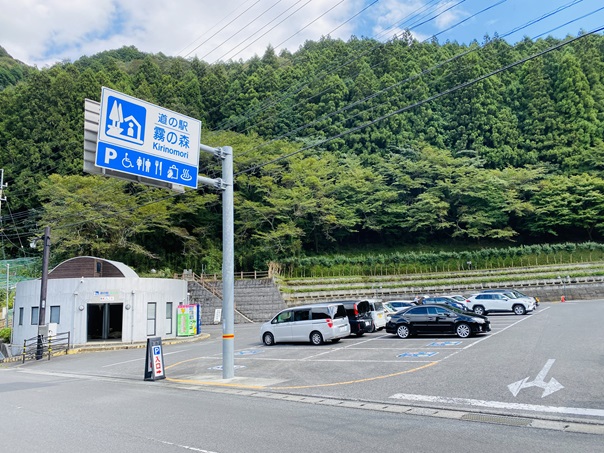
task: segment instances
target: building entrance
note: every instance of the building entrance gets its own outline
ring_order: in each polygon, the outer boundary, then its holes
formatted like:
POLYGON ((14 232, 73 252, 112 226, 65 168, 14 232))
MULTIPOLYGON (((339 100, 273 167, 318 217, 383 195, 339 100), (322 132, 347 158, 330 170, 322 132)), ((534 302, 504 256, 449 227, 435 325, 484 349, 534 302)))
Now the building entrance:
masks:
POLYGON ((107 303, 101 304, 87 304, 87 341, 102 340, 122 340, 122 335, 123 307, 122 303, 111 304, 107 303))

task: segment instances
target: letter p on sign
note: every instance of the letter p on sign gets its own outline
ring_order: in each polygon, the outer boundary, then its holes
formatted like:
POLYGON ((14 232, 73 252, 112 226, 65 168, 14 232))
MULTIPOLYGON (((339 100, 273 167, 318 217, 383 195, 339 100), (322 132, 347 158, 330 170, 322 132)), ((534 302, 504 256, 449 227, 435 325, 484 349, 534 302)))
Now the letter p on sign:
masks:
POLYGON ((114 149, 107 147, 105 150, 105 157, 104 162, 105 164, 109 164, 110 161, 117 158, 117 153, 114 149))

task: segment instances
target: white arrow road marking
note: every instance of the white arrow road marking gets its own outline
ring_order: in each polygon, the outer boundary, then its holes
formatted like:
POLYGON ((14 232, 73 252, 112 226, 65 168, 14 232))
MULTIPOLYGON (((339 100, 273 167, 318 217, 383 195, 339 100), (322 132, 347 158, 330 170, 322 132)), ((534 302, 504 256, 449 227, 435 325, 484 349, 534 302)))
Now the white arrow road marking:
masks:
POLYGON ((515 398, 523 388, 538 387, 545 389, 542 395, 542 398, 564 388, 557 380, 552 377, 549 382, 545 382, 545 378, 550 369, 555 361, 555 359, 549 359, 545 365, 533 381, 528 382, 529 376, 521 380, 508 385, 508 387, 515 398))

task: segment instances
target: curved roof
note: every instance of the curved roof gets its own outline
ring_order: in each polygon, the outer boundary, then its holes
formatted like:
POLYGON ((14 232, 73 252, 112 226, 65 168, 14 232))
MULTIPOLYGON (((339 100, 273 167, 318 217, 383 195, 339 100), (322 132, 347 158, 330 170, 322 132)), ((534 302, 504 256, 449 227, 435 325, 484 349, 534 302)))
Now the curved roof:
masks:
POLYGON ((73 278, 79 278, 83 277, 90 278, 101 278, 138 277, 138 274, 131 268, 124 263, 91 256, 86 256, 82 257, 77 257, 69 259, 61 263, 49 272, 48 279, 73 278))

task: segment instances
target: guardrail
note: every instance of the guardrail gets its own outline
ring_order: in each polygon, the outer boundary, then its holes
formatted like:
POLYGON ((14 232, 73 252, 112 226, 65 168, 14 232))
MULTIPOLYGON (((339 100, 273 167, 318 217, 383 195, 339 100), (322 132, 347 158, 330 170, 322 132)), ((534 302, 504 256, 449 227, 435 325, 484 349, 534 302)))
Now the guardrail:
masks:
POLYGON ((28 339, 24 340, 22 355, 22 362, 24 363, 26 359, 41 359, 45 357, 49 360, 54 355, 61 353, 68 353, 70 342, 70 332, 63 332, 53 336, 45 337, 41 335, 28 339))
MULTIPOLYGON (((172 276, 176 279, 179 279, 201 281, 215 281, 222 280, 222 273, 209 274, 205 274, 199 275, 193 272, 186 272, 181 274, 175 274, 172 276)), ((272 273, 268 270, 266 271, 235 272, 234 275, 235 279, 263 279, 272 277, 272 273)))

